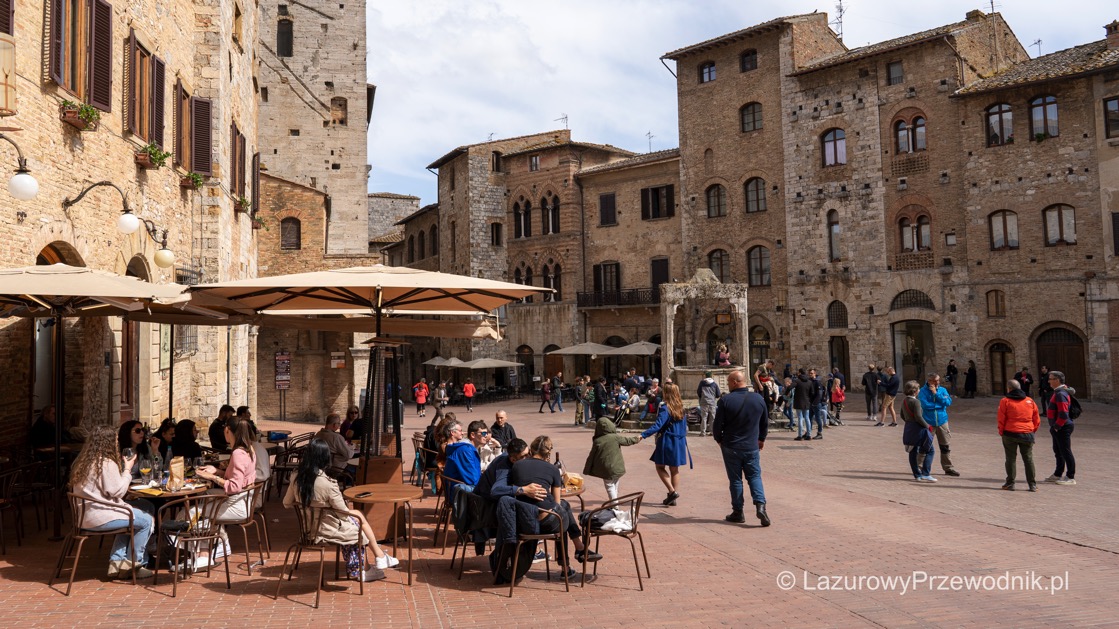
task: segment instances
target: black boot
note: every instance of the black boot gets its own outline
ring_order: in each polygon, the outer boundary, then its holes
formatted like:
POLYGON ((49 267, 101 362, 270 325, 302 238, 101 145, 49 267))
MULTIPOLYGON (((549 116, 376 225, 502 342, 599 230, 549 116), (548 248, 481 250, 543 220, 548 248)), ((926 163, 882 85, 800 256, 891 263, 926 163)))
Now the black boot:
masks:
POLYGON ((770 519, 766 512, 765 504, 756 504, 756 514, 761 523, 762 527, 768 527, 771 523, 770 519))

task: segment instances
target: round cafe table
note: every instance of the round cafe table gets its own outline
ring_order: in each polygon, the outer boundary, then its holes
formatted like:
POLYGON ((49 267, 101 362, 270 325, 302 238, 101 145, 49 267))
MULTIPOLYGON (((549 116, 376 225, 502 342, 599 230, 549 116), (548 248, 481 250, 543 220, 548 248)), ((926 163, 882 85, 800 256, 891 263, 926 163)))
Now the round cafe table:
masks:
POLYGON ((580 506, 580 512, 585 511, 585 504, 582 496, 585 492, 585 487, 581 487, 570 491, 566 486, 561 491, 561 499, 579 498, 580 506))
POLYGON ((407 514, 408 557, 406 570, 408 575, 408 585, 412 585, 413 579, 412 569, 413 555, 413 524, 412 509, 410 501, 423 498, 423 490, 410 484, 388 483, 360 485, 346 489, 343 494, 347 500, 360 504, 374 504, 385 503, 394 505, 392 545, 393 555, 397 555, 397 540, 399 536, 399 511, 402 506, 407 514))
POLYGON ((155 499, 161 501, 167 501, 199 494, 206 492, 209 488, 208 483, 203 485, 190 488, 184 488, 177 491, 169 491, 160 489, 158 494, 154 493, 149 493, 143 490, 134 490, 130 488, 126 495, 126 499, 155 499))

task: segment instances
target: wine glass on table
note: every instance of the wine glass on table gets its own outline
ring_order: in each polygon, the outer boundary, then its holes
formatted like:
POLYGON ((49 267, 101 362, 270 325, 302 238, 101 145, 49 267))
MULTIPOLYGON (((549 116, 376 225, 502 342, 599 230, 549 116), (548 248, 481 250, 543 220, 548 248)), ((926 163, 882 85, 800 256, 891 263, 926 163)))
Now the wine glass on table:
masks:
POLYGON ((152 460, 145 458, 140 460, 141 481, 146 484, 151 483, 152 477, 152 460))

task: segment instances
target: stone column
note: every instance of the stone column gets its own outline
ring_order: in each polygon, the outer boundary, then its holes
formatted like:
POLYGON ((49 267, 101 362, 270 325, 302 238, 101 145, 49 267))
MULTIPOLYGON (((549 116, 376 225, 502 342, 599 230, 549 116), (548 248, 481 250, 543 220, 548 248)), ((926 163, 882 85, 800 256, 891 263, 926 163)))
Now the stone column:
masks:
POLYGON ((747 367, 748 374, 753 368, 749 363, 749 346, 750 340, 748 336, 748 322, 747 297, 744 293, 741 297, 733 297, 729 299, 730 305, 734 308, 737 328, 737 337, 741 345, 740 352, 740 363, 747 367))
POLYGON ((662 291, 662 301, 660 307, 661 316, 662 364, 662 377, 669 377, 674 367, 674 321, 675 313, 680 304, 679 299, 664 300, 662 291))

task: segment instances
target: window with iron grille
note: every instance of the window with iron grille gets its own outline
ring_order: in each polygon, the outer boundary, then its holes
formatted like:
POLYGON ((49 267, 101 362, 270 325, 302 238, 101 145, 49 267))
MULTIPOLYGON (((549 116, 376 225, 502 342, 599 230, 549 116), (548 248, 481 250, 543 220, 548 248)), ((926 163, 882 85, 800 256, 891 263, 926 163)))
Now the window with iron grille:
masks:
POLYGON ((926 294, 918 290, 909 289, 901 292, 894 298, 891 304, 891 310, 895 310, 909 308, 917 308, 931 310, 935 310, 935 307, 930 297, 926 294))
POLYGON ((903 66, 901 61, 887 63, 887 85, 896 85, 902 83, 904 80, 903 66))
POLYGON ((827 310, 828 328, 842 329, 848 327, 848 312, 844 303, 837 300, 830 303, 827 310))
MULTIPOLYGON (((173 351, 176 357, 197 353, 199 348, 197 330, 197 326, 191 325, 175 325, 174 334, 175 339, 173 351)), ((193 266, 184 266, 175 268, 176 283, 188 286, 201 284, 201 270, 193 266)))

